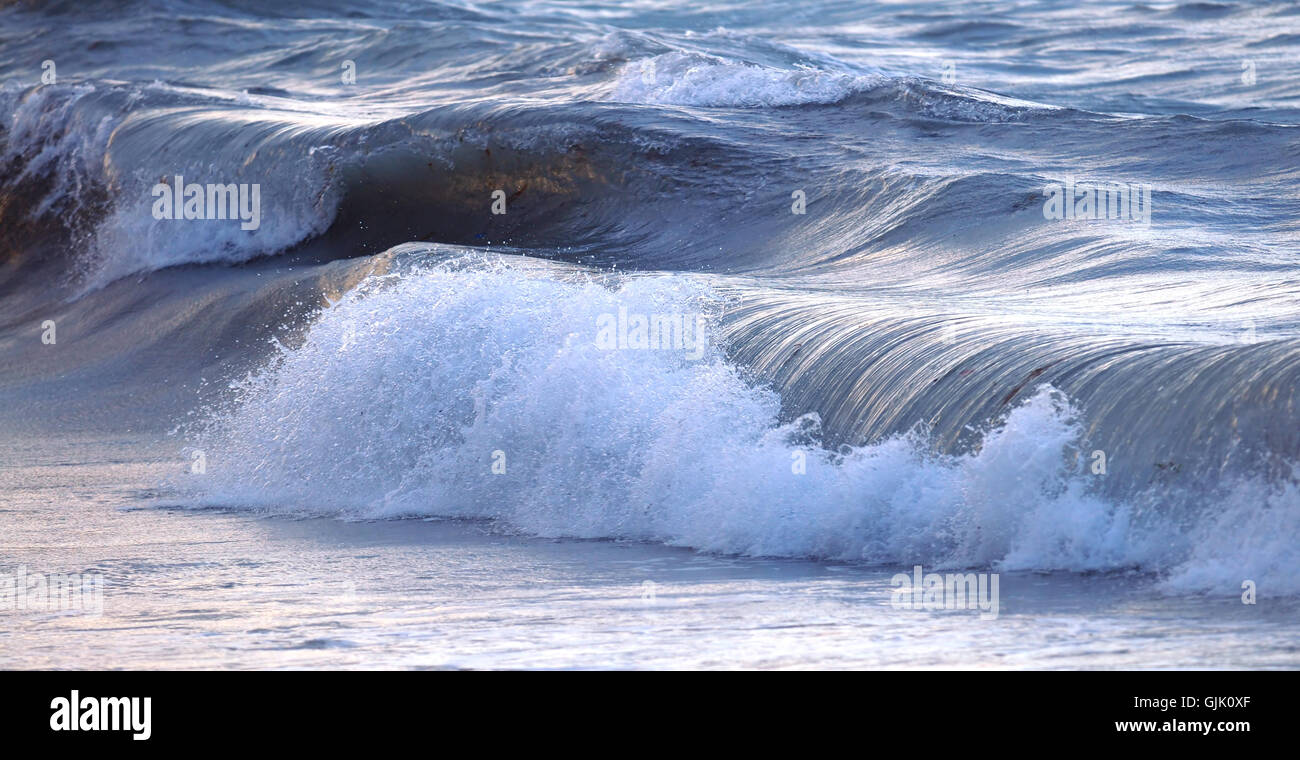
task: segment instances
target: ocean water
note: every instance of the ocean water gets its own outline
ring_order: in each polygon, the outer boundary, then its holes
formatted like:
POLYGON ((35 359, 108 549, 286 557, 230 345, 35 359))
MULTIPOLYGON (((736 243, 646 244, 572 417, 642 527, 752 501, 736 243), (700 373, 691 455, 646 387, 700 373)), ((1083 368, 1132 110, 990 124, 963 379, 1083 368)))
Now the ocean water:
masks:
POLYGON ((1300 9, 1286 3, 976 2, 489 3, 187 0, 183 2, 9 2, 0 11, 0 574, 85 574, 104 580, 102 610, 0 610, 0 667, 373 668, 1297 667, 1300 654, 1300 9), (997 612, 899 608, 895 574, 928 571, 998 577, 997 612), (234 186, 229 218, 171 218, 170 194, 188 184, 234 186))

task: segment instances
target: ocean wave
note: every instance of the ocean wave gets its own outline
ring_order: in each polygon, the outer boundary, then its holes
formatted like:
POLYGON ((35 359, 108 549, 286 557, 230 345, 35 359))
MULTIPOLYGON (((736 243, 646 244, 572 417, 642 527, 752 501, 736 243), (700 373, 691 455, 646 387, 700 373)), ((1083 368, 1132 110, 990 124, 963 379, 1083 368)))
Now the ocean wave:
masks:
POLYGON ((783 416, 780 396, 728 361, 714 342, 694 360, 684 351, 603 348, 595 338, 601 314, 717 314, 720 296, 697 278, 681 275, 595 281, 577 270, 460 262, 372 279, 320 314, 300 346, 280 351, 265 371, 243 382, 190 438, 207 456, 207 475, 176 481, 203 504, 357 518, 424 515, 494 519, 506 528, 544 536, 649 540, 721 553, 1026 570, 1116 571, 1137 569, 1158 574, 1170 590, 1232 592, 1247 578, 1276 594, 1300 591, 1293 548, 1273 530, 1294 531, 1300 506, 1294 486, 1235 487, 1228 510, 1201 495, 1175 512, 1099 494, 1080 459, 1086 415, 1060 393, 1044 385, 981 433, 979 444, 963 455, 939 455, 921 430, 855 447, 824 448, 816 415, 783 416), (1262 503, 1272 530, 1243 518, 1262 503))

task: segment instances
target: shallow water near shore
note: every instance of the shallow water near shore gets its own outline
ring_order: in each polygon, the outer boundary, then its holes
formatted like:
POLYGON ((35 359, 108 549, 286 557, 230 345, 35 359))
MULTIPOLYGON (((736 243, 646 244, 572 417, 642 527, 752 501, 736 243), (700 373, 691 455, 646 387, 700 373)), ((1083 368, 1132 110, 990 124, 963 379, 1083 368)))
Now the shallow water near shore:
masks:
POLYGON ((1253 607, 1231 598, 1159 594, 1154 578, 1138 573, 1001 573, 998 618, 980 620, 976 611, 901 610, 892 606, 892 575, 912 569, 800 560, 721 557, 643 542, 539 539, 510 534, 482 521, 404 519, 345 521, 165 507, 168 497, 149 490, 160 470, 174 467, 123 441, 46 441, 4 471, 4 481, 40 484, 9 491, 1 555, 7 565, 25 564, 31 572, 102 573, 106 581, 102 614, 27 612, 6 616, 0 635, 0 667, 73 669, 488 668, 999 668, 1293 668, 1300 664, 1293 632, 1300 613, 1295 600, 1263 598, 1253 607))

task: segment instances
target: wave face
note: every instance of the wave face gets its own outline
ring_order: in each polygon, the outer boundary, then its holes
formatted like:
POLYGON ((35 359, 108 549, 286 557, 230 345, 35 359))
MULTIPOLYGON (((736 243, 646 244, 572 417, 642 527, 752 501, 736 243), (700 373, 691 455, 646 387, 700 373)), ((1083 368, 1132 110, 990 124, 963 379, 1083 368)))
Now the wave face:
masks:
POLYGON ((1047 570, 1155 572, 1171 590, 1235 591, 1247 577, 1299 594, 1300 282, 1296 270, 1300 209, 1300 14, 1280 3, 1111 4, 1103 14, 1065 2, 986 4, 976 21, 958 4, 629 3, 590 16, 562 3, 369 3, 363 10, 324 0, 277 9, 243 1, 8 3, 0 18, 0 347, 15 360, 0 371, 9 432, 50 426, 162 431, 176 426, 214 462, 200 502, 353 516, 438 515, 484 518, 540 535, 653 539, 717 552, 1047 570), (186 182, 260 187, 258 222, 155 218, 156 188, 186 182), (600 319, 620 312, 702 319, 709 339, 700 352, 600 348, 600 319), (1124 218, 1049 218, 1051 186, 1131 190, 1124 218), (52 318, 78 351, 40 353, 28 338, 52 318), (56 425, 35 401, 65 403, 56 425))

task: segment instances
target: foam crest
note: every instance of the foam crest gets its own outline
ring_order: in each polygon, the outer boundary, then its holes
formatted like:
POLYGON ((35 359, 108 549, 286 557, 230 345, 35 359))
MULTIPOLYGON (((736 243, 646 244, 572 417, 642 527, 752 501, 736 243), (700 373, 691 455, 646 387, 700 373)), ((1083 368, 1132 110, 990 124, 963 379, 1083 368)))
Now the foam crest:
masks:
POLYGON ((738 61, 703 53, 672 51, 628 63, 620 71, 610 97, 615 101, 641 104, 716 107, 769 107, 838 102, 852 94, 880 84, 883 77, 836 72, 804 65, 782 68, 738 61))

